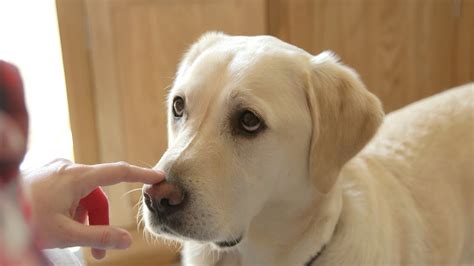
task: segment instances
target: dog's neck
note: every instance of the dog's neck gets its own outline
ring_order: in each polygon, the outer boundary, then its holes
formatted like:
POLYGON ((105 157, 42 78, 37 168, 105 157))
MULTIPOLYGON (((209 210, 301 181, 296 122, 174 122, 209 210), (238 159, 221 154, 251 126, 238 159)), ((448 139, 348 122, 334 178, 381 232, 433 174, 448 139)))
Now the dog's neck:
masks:
POLYGON ((269 201, 258 215, 253 219, 245 240, 238 246, 238 250, 241 255, 242 265, 262 264, 271 265, 303 265, 307 262, 330 241, 342 209, 342 194, 337 184, 329 194, 322 195, 309 186, 299 188, 295 191, 287 191, 288 198, 269 201))
POLYGON ((229 252, 213 252, 213 248, 209 245, 187 243, 185 247, 187 260, 195 265, 304 265, 326 244, 326 247, 314 264, 331 265, 363 265, 376 261, 377 266, 399 260, 401 243, 394 241, 396 235, 403 234, 406 245, 410 245, 407 256, 419 258, 426 248, 419 233, 423 228, 421 221, 407 217, 392 208, 413 208, 407 214, 417 214, 411 197, 404 188, 381 176, 377 176, 378 182, 370 182, 374 177, 367 177, 365 171, 358 171, 359 166, 367 167, 370 161, 358 161, 345 167, 332 191, 325 195, 318 194, 306 187, 287 189, 287 197, 269 201, 258 215, 253 219, 248 232, 240 244, 229 252), (399 197, 396 206, 384 198, 376 195, 395 191, 399 197), (396 219, 389 218, 396 213, 396 219), (364 251, 371 250, 370 254, 364 251), (364 241, 363 246, 359 241, 364 241), (337 224, 337 232, 334 231, 337 224))
POLYGON ((328 244, 333 236, 334 230, 340 216, 342 208, 342 195, 340 187, 337 183, 331 192, 324 195, 317 192, 310 186, 304 186, 292 188, 287 187, 285 194, 289 197, 269 200, 258 215, 252 220, 249 229, 241 243, 231 251, 217 252, 210 244, 206 245, 191 242, 187 242, 184 247, 184 264, 205 265, 304 265, 328 244))

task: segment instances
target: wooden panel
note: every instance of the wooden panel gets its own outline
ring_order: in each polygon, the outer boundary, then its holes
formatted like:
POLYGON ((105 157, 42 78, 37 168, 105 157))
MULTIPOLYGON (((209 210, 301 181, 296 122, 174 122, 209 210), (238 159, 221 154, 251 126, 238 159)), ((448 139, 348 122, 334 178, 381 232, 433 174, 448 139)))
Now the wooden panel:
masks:
POLYGON ((341 56, 342 61, 356 69, 370 89, 381 98, 387 112, 396 109, 416 100, 457 85, 473 80, 474 35, 472 31, 474 27, 474 1, 438 0, 276 0, 269 2, 269 13, 270 33, 305 49, 315 54, 328 49, 334 51, 341 56))
MULTIPOLYGON (((119 89, 120 85, 118 79, 116 57, 114 29, 111 20, 111 13, 108 1, 85 0, 89 28, 86 30, 89 34, 88 45, 90 45, 92 62, 94 77, 95 106, 98 131, 101 162, 124 161, 128 161, 127 148, 125 136, 126 134, 123 107, 125 103, 122 98, 119 89)), ((135 216, 130 202, 123 199, 122 197, 129 189, 129 184, 119 184, 105 188, 109 198, 111 224, 130 227, 134 224, 135 216)))
POLYGON ((89 57, 86 42, 85 12, 83 2, 79 0, 61 1, 56 1, 59 25, 67 91, 71 128, 73 139, 75 161, 79 163, 92 164, 99 162, 99 149, 97 135, 95 113, 93 85, 92 81, 89 57))

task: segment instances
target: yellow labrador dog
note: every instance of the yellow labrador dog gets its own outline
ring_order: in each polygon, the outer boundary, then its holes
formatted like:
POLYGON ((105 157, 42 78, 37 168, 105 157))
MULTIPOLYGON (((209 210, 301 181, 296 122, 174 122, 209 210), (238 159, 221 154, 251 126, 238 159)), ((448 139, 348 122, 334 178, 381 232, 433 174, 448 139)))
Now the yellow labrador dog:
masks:
POLYGON ((458 88, 416 103, 384 117, 380 101, 367 90, 355 72, 339 62, 335 55, 325 52, 316 56, 269 36, 247 37, 208 33, 192 46, 182 60, 169 96, 169 147, 155 168, 167 172, 167 179, 163 183, 144 186, 143 213, 146 229, 154 234, 176 239, 184 243, 183 262, 189 265, 457 265, 474 263, 474 84, 458 88))

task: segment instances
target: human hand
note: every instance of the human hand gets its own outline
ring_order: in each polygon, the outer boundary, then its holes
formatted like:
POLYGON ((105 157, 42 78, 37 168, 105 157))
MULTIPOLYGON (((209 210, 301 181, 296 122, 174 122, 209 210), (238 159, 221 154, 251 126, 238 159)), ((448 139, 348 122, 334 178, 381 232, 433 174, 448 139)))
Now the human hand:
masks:
POLYGON ((149 184, 159 183, 165 178, 163 173, 152 170, 130 165, 122 162, 93 165, 85 165, 75 164, 66 160, 56 160, 40 169, 25 174, 25 182, 30 191, 34 224, 40 237, 43 241, 41 248, 84 246, 92 247, 92 254, 97 260, 105 257, 105 249, 125 249, 131 245, 131 235, 126 230, 112 226, 100 225, 85 225, 87 210, 80 204, 80 200, 87 196, 99 186, 106 186, 124 182, 139 182, 149 184))

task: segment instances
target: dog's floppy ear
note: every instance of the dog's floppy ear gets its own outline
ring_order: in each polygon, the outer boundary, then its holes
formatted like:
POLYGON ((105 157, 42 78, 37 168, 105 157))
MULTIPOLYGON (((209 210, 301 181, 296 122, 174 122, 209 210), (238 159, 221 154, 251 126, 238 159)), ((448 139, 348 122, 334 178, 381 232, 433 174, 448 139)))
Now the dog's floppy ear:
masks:
POLYGON ((373 136, 377 130, 383 118, 383 111, 379 100, 369 92, 353 70, 338 62, 338 58, 330 52, 325 52, 311 58, 306 94, 312 121, 312 134, 309 158, 309 173, 318 190, 323 193, 329 192, 333 186, 343 165, 360 151, 373 136))

